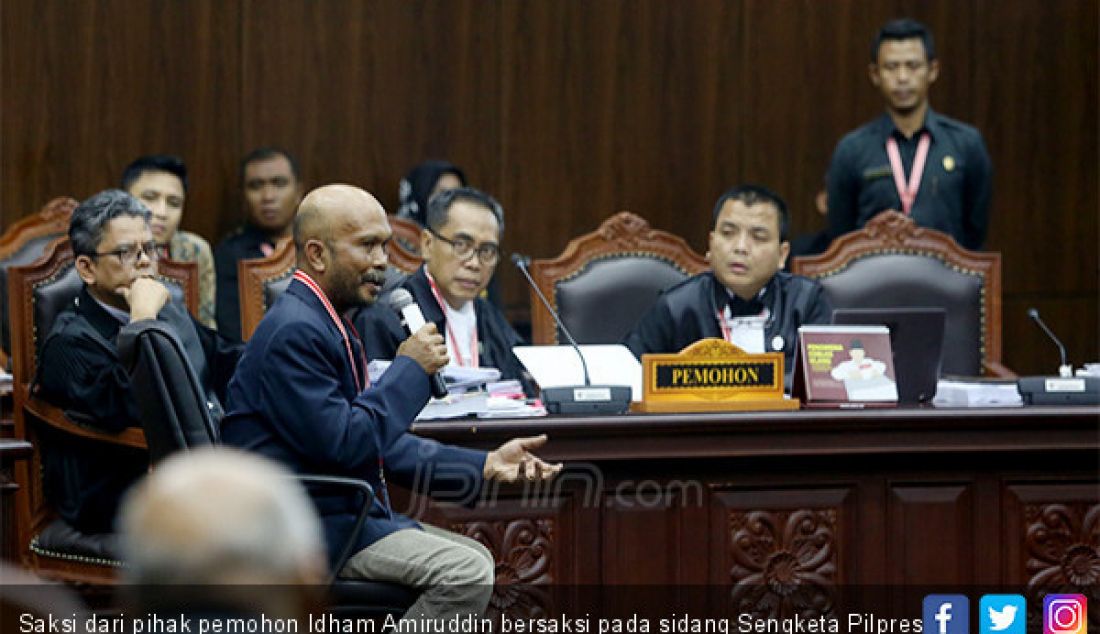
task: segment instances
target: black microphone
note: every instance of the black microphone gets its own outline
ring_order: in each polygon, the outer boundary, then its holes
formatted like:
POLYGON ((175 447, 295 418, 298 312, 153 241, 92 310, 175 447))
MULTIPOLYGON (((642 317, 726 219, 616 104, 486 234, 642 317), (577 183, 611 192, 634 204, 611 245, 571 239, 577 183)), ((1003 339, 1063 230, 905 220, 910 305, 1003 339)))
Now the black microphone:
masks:
MULTIPOLYGON (((423 327, 426 323, 421 310, 409 292, 403 288, 397 288, 391 292, 389 302, 392 309, 402 316, 402 324, 406 332, 410 336, 423 327)), ((440 399, 446 397, 449 391, 443 378, 439 373, 434 373, 429 376, 431 395, 435 398, 440 399)))
POLYGON ((563 387, 542 389, 542 396, 548 411, 559 414, 602 413, 622 413, 629 407, 631 396, 630 386, 618 385, 596 386, 592 385, 586 360, 579 347, 578 343, 532 278, 527 268, 530 262, 530 258, 518 253, 513 253, 510 260, 519 269, 572 347, 581 361, 584 383, 584 388, 563 387))
POLYGON ((540 300, 570 343, 581 361, 584 381, 585 386, 590 386, 591 384, 587 363, 575 339, 561 320, 558 314, 552 307, 531 276, 527 268, 531 259, 518 253, 513 253, 511 257, 512 262, 519 268, 530 285, 535 291, 540 300))
POLYGON ((1033 307, 1028 309, 1027 314, 1033 320, 1056 345, 1060 351, 1061 364, 1059 371, 1060 376, 1064 377, 1068 377, 1072 376, 1072 368, 1068 363, 1066 350, 1063 344, 1040 318, 1039 311, 1033 307))

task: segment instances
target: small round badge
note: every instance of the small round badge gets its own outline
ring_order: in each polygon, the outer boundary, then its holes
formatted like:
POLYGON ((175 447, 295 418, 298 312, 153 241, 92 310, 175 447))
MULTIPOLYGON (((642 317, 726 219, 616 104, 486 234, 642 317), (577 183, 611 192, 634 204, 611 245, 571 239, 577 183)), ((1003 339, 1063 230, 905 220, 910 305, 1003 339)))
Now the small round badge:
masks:
POLYGON ((782 351, 784 347, 785 342, 782 336, 776 335, 771 342, 773 351, 782 351))
POLYGON ((948 155, 943 158, 942 162, 944 169, 948 172, 953 171, 956 165, 955 159, 952 156, 948 155))

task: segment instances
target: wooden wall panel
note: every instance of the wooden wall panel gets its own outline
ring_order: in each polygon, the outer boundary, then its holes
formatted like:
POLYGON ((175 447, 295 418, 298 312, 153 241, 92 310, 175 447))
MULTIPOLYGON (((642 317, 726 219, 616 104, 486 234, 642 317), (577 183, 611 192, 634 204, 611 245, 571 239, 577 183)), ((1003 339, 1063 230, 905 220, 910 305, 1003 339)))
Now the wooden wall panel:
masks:
POLYGON ((972 483, 958 484, 920 484, 892 483, 889 489, 887 512, 889 526, 887 534, 887 560, 893 564, 889 582, 896 585, 933 585, 940 579, 952 579, 962 584, 974 583, 975 522, 972 483), (936 552, 938 557, 928 557, 930 552, 936 552))
POLYGON ((620 487, 605 497, 602 507, 601 553, 600 564, 602 572, 600 582, 605 585, 639 585, 667 583, 670 578, 680 582, 680 562, 683 550, 688 546, 683 539, 684 528, 679 512, 680 500, 666 494, 657 482, 645 480, 635 488, 620 487))
MULTIPOLYGON (((498 196, 507 211, 505 247, 546 258, 617 210, 630 209, 703 251, 713 202, 726 187, 747 179, 774 186, 790 202, 796 234, 823 226, 810 205, 840 135, 881 112, 881 102, 866 78, 869 41, 883 20, 910 13, 934 28, 943 69, 931 95, 934 108, 980 127, 997 170, 989 247, 1005 253, 1005 362, 1023 373, 1049 370, 1048 349, 1017 308, 1039 304, 1073 349, 1075 362, 1100 358, 1097 316, 1100 271, 1097 175, 1097 0, 963 0, 778 0, 606 0, 596 3, 447 1, 171 0, 5 0, 0 6, 0 135, 0 229, 60 193, 83 197, 115 182, 125 163, 139 153, 165 151, 182 154, 192 170, 192 188, 183 225, 215 242, 241 220, 236 161, 257 144, 283 144, 301 157, 308 185, 345 180, 367 187, 394 211, 398 178, 425 157, 446 157, 463 166, 473 182, 498 196)), ((526 289, 510 265, 499 272, 512 317, 525 317, 526 289)))
POLYGON ((191 170, 190 202, 182 226, 212 238, 218 228, 217 213, 226 195, 225 181, 236 161, 239 125, 238 32, 240 20, 238 4, 209 0, 187 2, 119 0, 75 3, 61 0, 37 2, 3 2, 0 6, 0 53, 3 57, 0 170, 1 226, 30 213, 55 196, 65 194, 80 198, 117 184, 125 164, 142 153, 168 152, 184 155, 191 170))

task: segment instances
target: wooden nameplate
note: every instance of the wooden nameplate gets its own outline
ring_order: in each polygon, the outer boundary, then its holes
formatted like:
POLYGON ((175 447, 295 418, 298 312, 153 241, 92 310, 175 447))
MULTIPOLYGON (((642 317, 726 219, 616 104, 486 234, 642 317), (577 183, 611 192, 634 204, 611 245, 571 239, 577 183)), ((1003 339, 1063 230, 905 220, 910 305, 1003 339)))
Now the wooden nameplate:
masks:
POLYGON ((709 338, 695 342, 677 354, 646 354, 642 356, 643 370, 643 401, 632 403, 631 411, 646 413, 792 410, 800 409, 800 400, 785 398, 783 393, 784 355, 780 352, 749 354, 722 339, 709 338))

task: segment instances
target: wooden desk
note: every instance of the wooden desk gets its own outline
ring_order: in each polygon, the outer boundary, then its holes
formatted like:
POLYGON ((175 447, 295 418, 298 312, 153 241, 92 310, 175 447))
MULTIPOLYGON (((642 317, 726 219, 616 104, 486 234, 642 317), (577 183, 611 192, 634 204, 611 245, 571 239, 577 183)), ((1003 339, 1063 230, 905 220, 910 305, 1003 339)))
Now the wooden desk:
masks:
POLYGON ((760 581, 778 590, 809 584, 928 584, 940 587, 952 584, 1032 584, 1035 592, 1085 579, 1100 569, 1096 535, 1100 534, 1100 408, 1039 407, 1023 409, 965 410, 918 409, 625 416, 597 418, 432 422, 415 425, 417 434, 449 443, 488 449, 513 436, 549 433, 551 440, 539 454, 550 460, 567 462, 565 475, 551 485, 497 488, 473 510, 452 505, 424 506, 414 497, 405 510, 480 539, 496 553, 499 577, 529 584, 731 584, 760 581))

